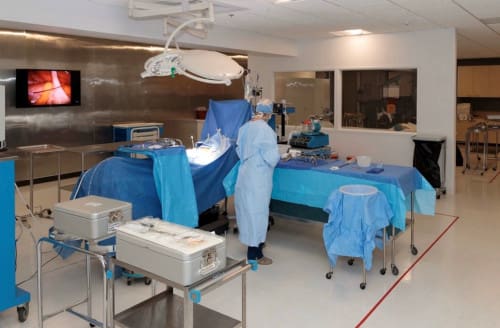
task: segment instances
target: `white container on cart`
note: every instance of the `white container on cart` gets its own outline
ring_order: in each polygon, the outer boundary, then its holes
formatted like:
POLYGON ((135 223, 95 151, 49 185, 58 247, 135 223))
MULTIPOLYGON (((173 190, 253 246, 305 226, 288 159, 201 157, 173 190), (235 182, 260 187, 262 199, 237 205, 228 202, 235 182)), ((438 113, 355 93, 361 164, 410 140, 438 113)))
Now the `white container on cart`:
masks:
POLYGON ((60 232, 76 236, 88 240, 92 240, 101 239, 110 235, 114 234, 116 227, 131 219, 132 213, 132 207, 131 203, 113 199, 91 195, 63 202, 58 203, 54 205, 54 227, 60 232))
POLYGON ((208 232, 179 225, 153 218, 145 218, 132 221, 117 228, 116 235, 116 259, 150 272, 156 275, 185 286, 189 285, 200 280, 209 275, 222 269, 226 266, 226 247, 225 238, 208 232))

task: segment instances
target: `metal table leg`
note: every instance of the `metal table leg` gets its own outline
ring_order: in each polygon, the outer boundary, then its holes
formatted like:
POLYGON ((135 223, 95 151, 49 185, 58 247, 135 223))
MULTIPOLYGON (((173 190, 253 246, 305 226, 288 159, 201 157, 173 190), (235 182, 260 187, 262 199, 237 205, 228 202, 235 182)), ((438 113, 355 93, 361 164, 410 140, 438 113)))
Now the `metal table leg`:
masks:
POLYGON ((87 255, 85 255, 86 265, 86 270, 87 288, 86 292, 87 300, 87 315, 88 317, 92 317, 92 301, 91 280, 91 264, 90 257, 87 253, 87 255))
POLYGON ((30 210, 35 216, 34 209, 34 176, 33 157, 33 153, 30 153, 30 210))
POLYGON ((242 274, 242 314, 242 318, 241 325, 242 323, 242 328, 246 328, 246 272, 245 272, 243 273, 242 274))
POLYGON ((413 255, 417 255, 418 253, 418 251, 414 243, 414 226, 415 222, 414 211, 414 192, 411 192, 410 198, 411 197, 410 201, 411 205, 410 217, 411 231, 411 241, 410 248, 411 252, 413 255))
POLYGON ((392 226, 391 245, 391 270, 394 276, 399 274, 399 271, 395 263, 395 244, 396 230, 393 224, 392 226))
POLYGON ((183 328, 193 328, 194 322, 193 317, 194 319, 193 312, 193 302, 191 301, 188 288, 184 288, 183 309, 183 314, 184 318, 183 322, 184 322, 183 328))
POLYGON ((57 153, 58 159, 58 172, 57 174, 58 178, 57 182, 58 198, 58 202, 61 202, 61 159, 60 152, 57 153))

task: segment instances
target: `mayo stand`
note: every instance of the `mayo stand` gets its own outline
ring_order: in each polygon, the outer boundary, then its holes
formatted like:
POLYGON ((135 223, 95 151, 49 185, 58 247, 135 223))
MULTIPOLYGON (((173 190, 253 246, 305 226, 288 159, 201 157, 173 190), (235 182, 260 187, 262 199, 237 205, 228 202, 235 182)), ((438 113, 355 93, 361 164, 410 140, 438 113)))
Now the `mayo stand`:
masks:
POLYGON ((40 145, 36 145, 17 147, 18 150, 25 152, 29 154, 29 163, 30 173, 29 177, 30 183, 30 212, 31 210, 35 216, 43 212, 43 210, 38 213, 34 213, 34 169, 33 160, 36 155, 41 155, 48 154, 57 153, 57 182, 58 202, 60 202, 61 196, 61 162, 60 153, 66 149, 63 147, 50 144, 44 144, 40 145))
POLYGON ((227 257, 226 267, 220 271, 214 273, 199 281, 188 286, 184 286, 168 279, 116 259, 111 258, 109 272, 114 272, 115 265, 137 272, 163 283, 167 286, 166 291, 156 295, 120 313, 115 316, 115 296, 114 279, 110 280, 109 285, 112 302, 109 315, 110 327, 114 328, 115 320, 119 327, 134 328, 142 328, 147 321, 149 328, 174 328, 178 327, 189 328, 207 328, 246 327, 246 273, 249 269, 257 270, 257 263, 247 264, 245 260, 237 261, 227 257), (203 295, 232 280, 241 276, 242 288, 242 321, 237 320, 198 304, 203 295), (183 297, 178 296, 173 293, 173 287, 183 291, 183 297))

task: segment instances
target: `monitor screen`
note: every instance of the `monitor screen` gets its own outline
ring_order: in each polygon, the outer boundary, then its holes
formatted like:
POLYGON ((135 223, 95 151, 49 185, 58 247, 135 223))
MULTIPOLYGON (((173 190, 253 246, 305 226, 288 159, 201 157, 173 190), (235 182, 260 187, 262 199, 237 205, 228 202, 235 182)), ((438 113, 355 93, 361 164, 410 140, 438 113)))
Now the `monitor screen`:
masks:
POLYGON ((29 107, 52 106, 75 106, 80 105, 80 71, 65 70, 16 69, 16 107, 29 107))

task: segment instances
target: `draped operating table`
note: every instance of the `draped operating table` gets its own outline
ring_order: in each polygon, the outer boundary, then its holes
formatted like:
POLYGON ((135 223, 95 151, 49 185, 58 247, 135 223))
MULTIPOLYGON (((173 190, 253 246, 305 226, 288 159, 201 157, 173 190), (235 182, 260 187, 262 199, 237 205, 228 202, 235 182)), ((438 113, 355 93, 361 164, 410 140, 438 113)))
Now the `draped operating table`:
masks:
MULTIPOLYGON (((321 160, 314 165, 309 162, 293 159, 288 161, 280 161, 275 171, 273 179, 273 188, 271 206, 271 212, 289 216, 324 222, 328 222, 328 215, 322 210, 325 206, 331 192, 344 185, 351 184, 364 184, 374 186, 384 193, 394 215, 391 220, 394 236, 397 230, 402 231, 406 230, 406 212, 410 211, 411 237, 411 251, 415 256, 418 252, 414 244, 414 212, 429 215, 434 215, 435 203, 435 190, 419 172, 413 167, 408 167, 389 165, 384 165, 384 171, 376 174, 368 173, 369 168, 362 168, 353 163, 342 167, 343 161, 321 160), (333 166, 340 169, 332 169, 333 166)), ((391 266, 393 274, 397 275, 399 272, 394 262, 394 247, 395 239, 392 237, 392 247, 391 266)))
POLYGON ((126 201, 133 204, 132 218, 138 218, 146 216, 160 217, 172 222, 192 227, 198 226, 198 215, 225 197, 225 192, 221 181, 238 160, 234 144, 240 126, 251 118, 251 106, 246 100, 234 100, 216 101, 210 100, 209 108, 204 126, 202 130, 202 139, 213 139, 218 132, 229 139, 229 144, 224 153, 212 162, 204 165, 189 162, 185 148, 181 146, 158 149, 155 145, 143 147, 136 145, 129 147, 120 147, 119 152, 139 153, 147 155, 148 159, 139 159, 124 157, 111 157, 101 162, 81 176, 71 198, 77 198, 91 194, 126 201))

